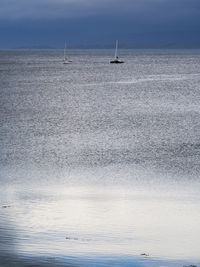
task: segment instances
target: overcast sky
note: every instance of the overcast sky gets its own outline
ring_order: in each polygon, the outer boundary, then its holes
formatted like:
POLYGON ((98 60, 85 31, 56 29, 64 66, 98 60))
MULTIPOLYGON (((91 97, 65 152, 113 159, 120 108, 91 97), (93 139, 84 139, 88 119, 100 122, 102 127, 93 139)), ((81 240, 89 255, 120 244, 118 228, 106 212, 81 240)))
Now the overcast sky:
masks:
POLYGON ((0 0, 0 47, 3 48, 9 47, 46 45, 54 47, 58 47, 62 46, 65 39, 69 40, 72 46, 109 46, 118 38, 122 46, 145 47, 162 47, 173 44, 181 47, 188 46, 200 47, 200 0, 0 0))

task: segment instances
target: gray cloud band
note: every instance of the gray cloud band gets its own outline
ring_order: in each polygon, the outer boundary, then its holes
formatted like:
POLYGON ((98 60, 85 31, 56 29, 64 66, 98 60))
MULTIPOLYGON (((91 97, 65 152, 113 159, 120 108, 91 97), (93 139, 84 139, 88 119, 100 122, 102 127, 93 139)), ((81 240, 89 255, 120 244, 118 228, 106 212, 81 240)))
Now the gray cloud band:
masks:
POLYGON ((12 20, 15 19, 45 19, 82 17, 86 17, 96 15, 109 15, 113 16, 117 14, 122 16, 124 15, 137 18, 144 16, 143 18, 148 18, 152 20, 165 20, 183 18, 187 18, 200 15, 200 0, 134 0, 136 1, 130 0, 75 0, 28 0, 1 0, 0 19, 12 20))

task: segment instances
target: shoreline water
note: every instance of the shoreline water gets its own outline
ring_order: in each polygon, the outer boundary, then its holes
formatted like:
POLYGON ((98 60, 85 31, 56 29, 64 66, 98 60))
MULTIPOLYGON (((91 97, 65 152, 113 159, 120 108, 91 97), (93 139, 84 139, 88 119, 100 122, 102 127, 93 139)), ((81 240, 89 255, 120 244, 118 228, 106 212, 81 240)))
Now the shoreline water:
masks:
POLYGON ((7 267, 13 266, 18 267, 36 266, 45 267, 63 267, 61 266, 70 267, 92 267, 90 266, 99 267, 113 266, 120 267, 162 267, 182 267, 199 266, 199 262, 192 262, 181 260, 181 261, 162 259, 145 258, 134 256, 121 257, 118 255, 111 255, 107 257, 105 255, 94 257, 87 258, 65 257, 59 257, 59 255, 51 255, 44 257, 36 257, 32 256, 28 257, 24 256, 18 257, 13 257, 13 255, 4 255, 4 257, 1 257, 1 264, 0 266, 7 267))
POLYGON ((54 266, 48 259, 54 260, 55 266, 63 266, 69 263, 73 266, 148 266, 156 267, 163 266, 175 267, 186 266, 193 264, 199 265, 200 261, 198 253, 198 242, 195 234, 198 229, 198 209, 200 201, 198 194, 198 188, 185 188, 179 189, 171 187, 140 186, 132 184, 132 187, 99 185, 71 186, 67 185, 31 186, 27 183, 26 187, 14 186, 13 189, 5 187, 1 196, 0 203, 5 205, 6 195, 9 200, 7 207, 1 207, 1 227, 4 231, 0 233, 0 243, 7 239, 6 244, 1 243, 0 258, 3 263, 2 253, 13 248, 13 255, 7 257, 7 260, 21 264, 38 264, 42 266, 54 266))

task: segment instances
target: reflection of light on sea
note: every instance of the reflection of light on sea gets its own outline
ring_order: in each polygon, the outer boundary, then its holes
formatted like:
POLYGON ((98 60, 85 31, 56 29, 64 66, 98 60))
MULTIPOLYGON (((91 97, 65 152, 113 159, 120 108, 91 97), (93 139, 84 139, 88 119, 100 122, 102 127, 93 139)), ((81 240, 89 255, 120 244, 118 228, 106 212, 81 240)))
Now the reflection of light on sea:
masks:
MULTIPOLYGON (((1 53, 0 70, 1 103, 0 130, 0 181, 1 191, 0 198, 2 205, 10 207, 2 209, 0 214, 1 238, 0 242, 12 250, 16 248, 20 254, 44 254, 77 255, 83 254, 87 257, 94 253, 119 255, 123 261, 123 255, 139 255, 144 252, 154 256, 185 258, 194 259, 199 256, 199 200, 198 183, 200 168, 200 143, 199 139, 200 125, 199 114, 200 110, 199 69, 199 51, 145 51, 123 51, 123 58, 126 63, 122 66, 111 66, 107 60, 110 56, 110 51, 85 51, 73 52, 73 62, 68 69, 60 61, 61 51, 5 51, 1 53), (159 188, 151 191, 152 187, 159 188)), ((175 266, 191 265, 183 263, 175 266)))
POLYGON ((81 86, 104 86, 110 84, 130 84, 146 82, 154 82, 159 81, 157 82, 168 81, 173 81, 190 80, 199 79, 199 73, 196 74, 192 73, 194 74, 190 74, 184 75, 178 74, 172 75, 174 74, 168 75, 149 75, 145 78, 137 77, 135 77, 132 79, 127 80, 111 81, 104 82, 94 83, 81 84, 81 86))
POLYGON ((46 188, 35 188, 31 190, 20 192, 20 197, 16 203, 14 210, 14 215, 19 239, 18 242, 18 250, 27 253, 55 253, 71 255, 82 255, 90 253, 109 255, 125 254, 128 255, 138 255, 146 250, 150 255, 158 257, 177 258, 192 258, 199 257, 198 252, 200 236, 199 229, 200 219, 199 221, 200 201, 198 195, 194 195, 194 191, 189 193, 184 190, 174 191, 170 186, 168 191, 161 189, 146 189, 141 187, 127 188, 118 186, 110 188, 101 186, 67 187, 59 187, 55 186, 46 188))

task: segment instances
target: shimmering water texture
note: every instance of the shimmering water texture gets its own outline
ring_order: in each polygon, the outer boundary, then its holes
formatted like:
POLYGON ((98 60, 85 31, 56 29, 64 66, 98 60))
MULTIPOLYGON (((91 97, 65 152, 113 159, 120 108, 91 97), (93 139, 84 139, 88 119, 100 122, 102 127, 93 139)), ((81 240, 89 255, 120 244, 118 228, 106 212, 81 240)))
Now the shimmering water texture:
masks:
POLYGON ((78 50, 68 52, 73 64, 62 64, 62 51, 0 51, 0 187, 0 266, 15 266, 19 267, 32 266, 95 266, 178 267, 194 265, 200 266, 200 141, 200 50, 158 51, 142 51, 131 50, 121 51, 121 57, 126 63, 117 65, 109 64, 113 51, 99 50, 78 50))

